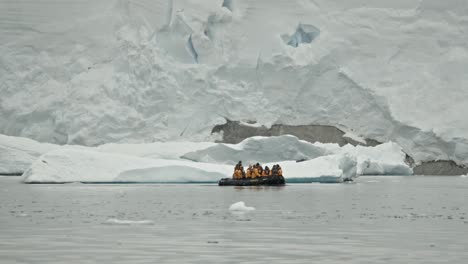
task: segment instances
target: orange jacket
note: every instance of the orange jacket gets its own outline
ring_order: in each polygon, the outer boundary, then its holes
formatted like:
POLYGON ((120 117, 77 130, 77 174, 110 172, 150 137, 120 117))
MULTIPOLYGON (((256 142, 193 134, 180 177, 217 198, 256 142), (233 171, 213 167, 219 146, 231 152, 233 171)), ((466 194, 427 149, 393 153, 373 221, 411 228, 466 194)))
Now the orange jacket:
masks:
POLYGON ((252 178, 254 178, 261 176, 260 175, 258 168, 254 167, 256 168, 253 168, 253 172, 252 175, 253 173, 252 178))
POLYGON ((252 176, 252 171, 249 167, 246 172, 246 178, 251 178, 252 176))

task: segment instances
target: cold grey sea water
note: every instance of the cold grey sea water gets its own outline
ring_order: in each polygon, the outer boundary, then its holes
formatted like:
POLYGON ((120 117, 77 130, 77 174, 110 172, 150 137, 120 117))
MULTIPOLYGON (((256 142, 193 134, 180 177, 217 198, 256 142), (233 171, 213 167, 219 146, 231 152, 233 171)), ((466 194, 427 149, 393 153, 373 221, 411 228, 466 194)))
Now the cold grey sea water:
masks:
POLYGON ((295 263, 468 263, 468 177, 414 177, 362 177, 350 184, 292 184, 282 187, 219 187, 215 185, 167 185, 145 184, 110 185, 96 184, 30 185, 22 184, 19 177, 0 177, 0 263, 295 263), (230 204, 241 201, 257 209, 246 213, 229 211, 230 204))

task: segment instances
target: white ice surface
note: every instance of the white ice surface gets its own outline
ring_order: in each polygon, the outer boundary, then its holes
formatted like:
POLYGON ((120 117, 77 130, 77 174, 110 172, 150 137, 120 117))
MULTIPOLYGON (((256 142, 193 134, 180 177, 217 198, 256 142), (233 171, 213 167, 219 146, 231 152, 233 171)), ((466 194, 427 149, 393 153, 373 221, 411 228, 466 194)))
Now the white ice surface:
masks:
POLYGON ((262 162, 263 163, 279 161, 292 160, 311 159, 328 154, 327 149, 299 139, 297 137, 288 135, 273 137, 252 137, 244 140, 238 144, 217 144, 210 147, 193 152, 186 153, 182 158, 202 162, 207 162, 227 164, 236 164, 241 159, 246 167, 250 163, 262 162))
MULTIPOLYGON (((232 176, 233 165, 196 162, 185 160, 174 160, 152 159, 126 155, 106 153, 87 149, 83 147, 78 148, 72 147, 64 147, 49 152, 39 157, 23 175, 23 181, 27 183, 57 183, 80 182, 146 182, 169 183, 190 183, 217 182, 219 179, 232 176)), ((357 177, 356 158, 347 154, 339 154, 320 157, 312 160, 298 163, 291 161, 278 162, 283 168, 284 175, 287 180, 291 179, 295 182, 341 182, 345 179, 351 179, 357 177)))
POLYGON ((39 156, 46 152, 59 147, 58 145, 42 143, 26 138, 6 136, 0 134, 0 174, 20 174, 24 172, 39 156))
POLYGON ((246 206, 244 202, 242 201, 232 204, 229 208, 229 210, 232 211, 243 212, 254 211, 255 209, 254 207, 250 207, 246 206))
POLYGON ((252 137, 236 145, 211 143, 172 142, 145 144, 111 144, 95 147, 73 146, 62 146, 40 143, 27 139, 12 137, 1 137, 3 154, 11 159, 2 159, 1 168, 4 173, 21 173, 26 170, 24 174, 26 182, 195 182, 215 182, 221 178, 231 176, 233 164, 242 159, 247 166, 248 160, 272 166, 275 162, 281 164, 286 178, 298 181, 312 181, 319 179, 336 182, 359 175, 410 175, 412 171, 404 161, 405 155, 396 143, 385 143, 375 147, 351 146, 340 147, 336 144, 311 143, 299 140, 293 136, 286 135, 277 137, 252 137), (190 157, 195 161, 179 158, 181 157, 190 157), (190 150, 198 150, 184 155, 183 153, 190 150), (302 159, 308 159, 302 162, 295 162, 302 159))
MULTIPOLYGON (((183 155, 182 157, 191 160, 202 162, 229 164, 235 164, 241 159, 246 167, 250 163, 265 163, 285 161, 293 161, 293 164, 300 160, 312 160, 314 167, 303 171, 309 176, 316 175, 324 175, 330 169, 326 166, 334 166, 333 169, 337 169, 332 160, 322 163, 325 165, 321 167, 321 162, 316 162, 317 158, 333 154, 340 155, 346 154, 357 162, 357 175, 410 175, 413 173, 411 168, 405 163, 405 154, 397 143, 390 142, 371 147, 345 145, 343 148, 336 144, 311 143, 301 140, 294 136, 288 135, 284 136, 270 137, 253 137, 245 140, 238 144, 217 144, 213 146, 183 155)), ((300 171, 294 169, 309 163, 307 162, 301 163, 298 167, 292 166, 294 171, 293 175, 303 175, 300 171)), ((331 175, 341 175, 338 173, 331 173, 331 175)), ((339 164, 338 160, 334 161, 339 164)))
POLYGON ((155 224, 154 221, 150 220, 126 220, 114 218, 108 218, 104 223, 104 224, 113 225, 153 225, 155 224))
POLYGON ((392 141, 387 143, 381 144, 374 147, 355 146, 347 145, 340 149, 338 153, 347 153, 356 157, 357 158, 358 168, 357 175, 412 175, 413 171, 405 161, 405 154, 400 146, 392 141))
POLYGON ((295 125, 318 124, 339 126, 358 135, 383 142, 394 141, 417 161, 449 159, 468 165, 468 124, 466 118, 468 95, 468 33, 467 20, 468 7, 465 0, 384 0, 380 1, 344 0, 285 1, 281 0, 231 1, 208 0, 202 1, 133 0, 111 1, 74 0, 64 1, 18 1, 0 1, 0 133, 28 137, 47 142, 92 145, 115 142, 133 143, 174 140, 209 141, 212 127, 228 118, 232 120, 251 120, 266 126, 276 123, 295 125))
POLYGON ((25 183, 44 182, 54 183, 75 182, 176 182, 182 183, 187 182, 215 182, 222 178, 232 174, 232 167, 225 165, 210 164, 179 160, 149 159, 126 155, 106 153, 80 148, 76 148, 64 147, 47 153, 38 158, 23 175, 23 179, 25 183))

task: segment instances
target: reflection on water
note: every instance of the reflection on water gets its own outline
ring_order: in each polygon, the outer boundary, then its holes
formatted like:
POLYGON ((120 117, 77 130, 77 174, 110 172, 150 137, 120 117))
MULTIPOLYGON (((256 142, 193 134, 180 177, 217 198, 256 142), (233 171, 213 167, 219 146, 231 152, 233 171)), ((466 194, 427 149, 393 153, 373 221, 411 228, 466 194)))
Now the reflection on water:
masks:
POLYGON ((0 258, 2 263, 229 263, 247 262, 262 263, 463 263, 468 259, 466 231, 468 227, 468 178, 451 177, 362 177, 354 184, 291 184, 280 187, 249 186, 243 187, 219 187, 215 185, 122 185, 108 184, 25 185, 11 178, 0 178, 0 258), (238 213, 228 211, 231 204, 241 201, 257 210, 238 213))

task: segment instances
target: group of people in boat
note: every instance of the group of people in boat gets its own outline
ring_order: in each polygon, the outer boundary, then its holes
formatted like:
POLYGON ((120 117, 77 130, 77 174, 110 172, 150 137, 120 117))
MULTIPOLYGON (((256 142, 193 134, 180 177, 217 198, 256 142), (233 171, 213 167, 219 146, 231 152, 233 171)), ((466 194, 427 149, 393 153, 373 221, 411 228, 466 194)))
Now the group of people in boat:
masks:
POLYGON ((249 164, 245 172, 241 161, 239 161, 234 168, 233 179, 254 179, 260 177, 266 177, 275 175, 278 176, 282 176, 282 169, 279 164, 274 165, 271 169, 267 166, 266 165, 264 169, 258 162, 254 165, 249 164))

